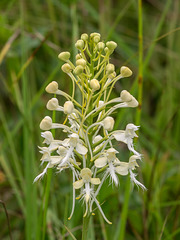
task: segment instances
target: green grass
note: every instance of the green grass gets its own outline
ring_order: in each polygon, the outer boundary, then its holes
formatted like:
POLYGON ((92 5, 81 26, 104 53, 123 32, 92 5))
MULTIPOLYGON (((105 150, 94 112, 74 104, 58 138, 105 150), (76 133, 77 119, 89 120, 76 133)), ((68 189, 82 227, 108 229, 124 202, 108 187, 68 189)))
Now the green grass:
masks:
MULTIPOLYGON (((71 80, 60 70, 61 62, 56 58, 60 51, 71 51, 73 60, 77 50, 72 46, 81 33, 100 32, 104 39, 117 41, 118 47, 110 60, 115 64, 117 70, 125 64, 133 70, 133 76, 116 83, 113 94, 117 97, 122 89, 131 90, 132 94, 142 102, 142 108, 140 113, 133 109, 124 109, 116 114, 116 128, 123 129, 128 122, 136 122, 141 126, 136 146, 143 154, 143 161, 138 176, 148 189, 145 193, 135 187, 131 192, 128 180, 121 177, 119 189, 110 188, 107 181, 99 194, 106 215, 113 222, 112 226, 107 225, 97 211, 90 224, 89 239, 117 239, 158 240, 171 239, 175 240, 180 238, 180 184, 179 166, 180 152, 179 148, 180 136, 180 85, 179 81, 180 71, 180 29, 179 20, 180 4, 178 0, 142 1, 142 9, 136 0, 108 1, 61 1, 57 0, 39 1, 27 1, 1 0, 0 5, 0 116, 0 199, 5 205, 9 217, 12 239, 74 239, 80 239, 82 226, 82 208, 81 203, 77 203, 77 207, 71 221, 67 220, 71 209, 72 187, 71 181, 72 176, 67 172, 58 174, 52 169, 52 178, 49 174, 41 181, 33 185, 33 179, 41 171, 40 164, 40 155, 37 147, 42 145, 40 134, 39 124, 43 117, 50 114, 45 107, 49 97, 44 91, 45 87, 51 80, 59 81, 60 90, 71 92, 71 80), (143 76, 143 85, 138 85, 139 76, 143 76)), ((10 239, 9 227, 4 206, 0 204, 0 239, 10 239)), ((121 160, 126 162, 127 152, 123 149, 119 149, 122 153, 121 160)))

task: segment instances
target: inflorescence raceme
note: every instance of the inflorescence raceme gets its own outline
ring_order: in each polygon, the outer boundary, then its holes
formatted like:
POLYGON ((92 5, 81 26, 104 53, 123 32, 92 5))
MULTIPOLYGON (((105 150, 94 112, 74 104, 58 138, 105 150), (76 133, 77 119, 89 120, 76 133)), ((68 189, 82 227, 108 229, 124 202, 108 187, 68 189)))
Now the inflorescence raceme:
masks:
POLYGON ((136 179, 137 174, 133 172, 138 166, 137 160, 141 160, 141 154, 134 149, 133 140, 137 136, 136 132, 139 127, 131 123, 127 124, 125 130, 119 130, 113 131, 114 125, 114 119, 111 115, 118 109, 128 107, 133 108, 138 106, 137 100, 126 90, 121 91, 120 96, 110 100, 111 93, 115 84, 119 79, 131 76, 132 72, 128 67, 122 66, 120 70, 120 74, 116 76, 115 66, 109 62, 110 57, 117 45, 114 41, 109 41, 105 43, 100 40, 100 33, 93 33, 89 36, 83 33, 80 40, 75 43, 75 47, 80 51, 76 56, 76 64, 74 65, 70 60, 70 52, 61 52, 57 57, 66 62, 61 69, 72 79, 72 94, 70 95, 58 89, 58 83, 54 81, 49 84, 45 91, 55 96, 47 102, 47 109, 53 111, 63 111, 68 120, 68 124, 54 123, 49 116, 44 117, 40 124, 40 128, 44 131, 40 134, 44 138, 43 142, 47 147, 39 147, 42 154, 41 162, 46 166, 42 172, 33 180, 36 181, 44 176, 49 168, 55 168, 60 172, 66 169, 71 169, 73 177, 73 201, 72 210, 69 219, 72 217, 75 206, 75 198, 83 200, 85 207, 84 218, 88 214, 93 213, 93 203, 97 206, 106 222, 111 223, 106 217, 97 199, 98 194, 106 178, 109 178, 111 183, 118 187, 119 182, 118 175, 124 176, 129 174, 131 182, 145 190, 145 186, 136 179), (131 154, 128 162, 122 162, 115 156, 118 152, 113 146, 113 140, 125 143, 131 154), (67 138, 60 140, 55 139, 50 130, 55 128, 60 129, 67 133, 67 138), (63 106, 59 106, 58 95, 63 96, 66 100, 63 106), (77 87, 81 95, 81 100, 75 98, 77 87), (80 194, 76 198, 76 190, 80 194))

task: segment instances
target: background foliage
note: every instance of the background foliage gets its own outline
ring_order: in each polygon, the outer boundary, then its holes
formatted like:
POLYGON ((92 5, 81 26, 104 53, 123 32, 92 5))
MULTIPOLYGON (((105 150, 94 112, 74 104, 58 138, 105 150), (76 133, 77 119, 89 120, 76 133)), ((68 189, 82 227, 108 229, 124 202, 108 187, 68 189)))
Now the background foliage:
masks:
MULTIPOLYGON (((139 137, 136 147, 143 153, 144 159, 139 172, 139 178, 149 190, 144 193, 136 188, 131 192, 129 180, 121 177, 119 189, 112 189, 107 182, 101 192, 99 199, 108 218, 113 222, 112 226, 107 225, 97 211, 90 226, 89 239, 136 239, 141 240, 180 239, 180 167, 179 163, 180 155, 179 143, 180 139, 180 84, 179 80, 180 72, 179 64, 180 60, 180 4, 179 0, 142 0, 143 20, 138 13, 140 7, 137 0, 99 0, 81 1, 53 0, 37 1, 15 0, 0 0, 0 6, 0 97, 0 208, 0 239, 9 239, 10 232, 13 239, 73 239, 72 233, 78 239, 80 239, 82 224, 82 208, 80 202, 71 221, 67 220, 70 211, 72 190, 71 177, 67 172, 57 175, 53 170, 49 201, 45 201, 44 194, 46 178, 36 184, 32 184, 34 178, 40 172, 39 161, 40 157, 37 146, 41 144, 39 123, 45 115, 50 115, 45 106, 50 96, 44 92, 45 86, 52 80, 58 81, 61 89, 68 92, 71 88, 71 80, 59 69, 62 64, 57 57, 60 51, 70 50, 73 59, 76 53, 74 43, 82 33, 100 32, 104 40, 112 40, 117 42, 118 46, 111 59, 118 70, 123 64, 129 66, 133 71, 133 76, 115 84, 114 95, 119 96, 121 89, 127 89, 137 98, 139 87, 137 78, 140 66, 138 60, 141 53, 139 49, 138 22, 143 21, 143 70, 143 99, 139 137), (43 210, 48 205, 47 218, 47 226, 42 226, 43 210), (46 231, 46 235, 38 238, 40 232, 43 227, 46 231), (8 224, 9 217, 10 230, 8 224)), ((129 121, 137 122, 137 113, 135 109, 116 112, 116 127, 122 130, 129 121)), ((119 146, 121 154, 119 159, 126 161, 128 156, 126 150, 119 146)), ((56 119, 62 122, 63 115, 59 115, 56 119)))

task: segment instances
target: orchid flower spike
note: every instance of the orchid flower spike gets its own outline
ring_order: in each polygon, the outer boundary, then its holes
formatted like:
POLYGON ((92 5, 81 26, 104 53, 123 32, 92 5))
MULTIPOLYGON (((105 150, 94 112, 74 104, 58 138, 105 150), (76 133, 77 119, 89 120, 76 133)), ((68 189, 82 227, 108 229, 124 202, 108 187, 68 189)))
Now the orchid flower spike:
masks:
POLYGON ((82 203, 85 207, 84 217, 90 214, 94 215, 94 211, 99 211, 106 222, 111 225, 111 223, 104 214, 99 197, 101 193, 101 189, 106 179, 118 188, 122 177, 129 176, 132 184, 145 190, 145 186, 139 181, 135 172, 138 165, 137 161, 142 159, 141 155, 134 145, 134 139, 138 137, 137 132, 140 128, 132 123, 126 123, 125 129, 115 130, 116 125, 116 113, 123 108, 128 108, 133 112, 133 108, 138 107, 138 102, 134 96, 126 90, 122 89, 119 96, 115 98, 111 95, 116 82, 124 78, 131 77, 132 71, 126 66, 120 67, 120 74, 116 75, 116 66, 111 63, 111 54, 117 49, 117 43, 113 41, 104 42, 99 33, 91 33, 90 35, 83 33, 80 38, 76 41, 75 46, 78 52, 74 62, 71 61, 71 53, 67 51, 60 52, 58 56, 62 65, 61 69, 67 76, 70 80, 71 86, 71 91, 67 93, 59 89, 60 83, 53 81, 48 84, 45 89, 51 96, 45 107, 51 112, 40 121, 41 135, 43 139, 42 144, 39 148, 41 155, 40 161, 41 173, 34 179, 34 183, 48 174, 48 169, 53 168, 52 172, 59 175, 62 171, 71 172, 72 180, 72 206, 71 213, 68 219, 71 219, 75 210, 76 200, 82 200, 82 203), (129 151, 131 155, 128 161, 124 160, 125 155, 122 151, 129 151), (125 144, 126 148, 122 148, 120 144, 125 144))

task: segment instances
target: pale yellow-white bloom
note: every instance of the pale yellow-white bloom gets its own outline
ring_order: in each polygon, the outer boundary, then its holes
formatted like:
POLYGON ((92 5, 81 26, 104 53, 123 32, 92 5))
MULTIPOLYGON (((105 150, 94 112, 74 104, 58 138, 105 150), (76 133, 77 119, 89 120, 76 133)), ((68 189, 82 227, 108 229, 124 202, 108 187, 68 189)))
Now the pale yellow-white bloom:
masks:
POLYGON ((74 182, 73 185, 73 186, 75 189, 79 189, 86 183, 91 183, 95 185, 99 185, 100 183, 100 179, 98 178, 92 178, 92 171, 88 168, 83 168, 80 173, 80 177, 83 179, 74 182))
POLYGON ((108 163, 116 161, 117 163, 116 153, 118 153, 118 151, 117 151, 113 148, 108 149, 103 155, 105 155, 95 160, 95 165, 97 168, 101 168, 107 165, 108 163))
POLYGON ((85 154, 89 151, 88 150, 83 144, 83 141, 80 139, 79 138, 78 134, 74 133, 70 135, 69 134, 69 138, 65 139, 62 143, 63 146, 67 147, 71 147, 75 148, 78 153, 82 155, 87 155, 85 154))

